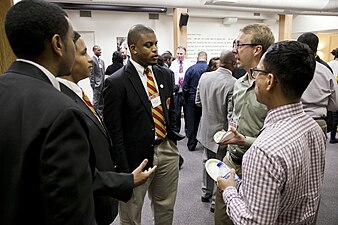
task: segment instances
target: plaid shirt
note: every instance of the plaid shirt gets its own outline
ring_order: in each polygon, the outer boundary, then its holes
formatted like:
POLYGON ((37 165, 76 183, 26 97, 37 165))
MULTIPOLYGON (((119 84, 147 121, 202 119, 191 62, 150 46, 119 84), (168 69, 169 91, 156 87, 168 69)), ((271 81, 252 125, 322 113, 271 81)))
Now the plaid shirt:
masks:
POLYGON ((325 161, 326 138, 322 131, 315 121, 303 112, 302 103, 296 103, 279 107, 268 112, 262 132, 244 156, 243 160, 242 171, 243 178, 238 193, 234 187, 227 187, 223 193, 223 198, 227 205, 227 212, 235 224, 245 225, 246 224, 274 225, 281 224, 309 224, 313 221, 319 202, 323 180, 325 161))

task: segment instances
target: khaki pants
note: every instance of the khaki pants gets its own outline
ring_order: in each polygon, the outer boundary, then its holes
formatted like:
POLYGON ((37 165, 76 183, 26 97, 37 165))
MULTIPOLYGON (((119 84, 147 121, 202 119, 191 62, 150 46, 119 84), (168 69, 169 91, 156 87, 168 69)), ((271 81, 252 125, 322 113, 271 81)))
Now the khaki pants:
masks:
POLYGON ((166 140, 159 145, 155 145, 154 150, 154 165, 158 165, 154 174, 142 185, 134 188, 132 198, 127 203, 119 202, 120 225, 141 225, 141 212, 145 196, 148 190, 148 195, 151 202, 151 206, 153 214, 153 220, 155 225, 171 225, 173 220, 173 216, 178 184, 179 170, 179 154, 176 145, 171 141, 166 140))
MULTIPOLYGON (((215 225, 233 225, 233 224, 226 212, 226 205, 223 199, 223 197, 218 188, 216 192, 215 208, 214 217, 215 225)), ((227 152, 225 157, 223 158, 223 162, 228 166, 231 168, 234 168, 236 171, 236 173, 241 179, 242 175, 241 166, 234 163, 231 159, 229 152, 227 152)))

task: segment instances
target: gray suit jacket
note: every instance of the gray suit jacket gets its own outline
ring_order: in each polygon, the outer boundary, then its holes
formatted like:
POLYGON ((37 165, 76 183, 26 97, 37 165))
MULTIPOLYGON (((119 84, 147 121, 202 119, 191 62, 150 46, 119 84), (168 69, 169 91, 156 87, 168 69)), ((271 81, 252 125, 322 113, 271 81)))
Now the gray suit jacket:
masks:
POLYGON ((228 110, 227 106, 233 92, 233 87, 236 80, 232 75, 231 71, 227 69, 221 67, 214 71, 205 73, 201 76, 197 90, 196 97, 195 105, 202 107, 202 115, 197 135, 197 140, 206 148, 216 153, 219 146, 214 142, 213 137, 216 132, 223 129, 227 130, 228 126, 227 115, 228 110))
POLYGON ((92 69, 90 78, 90 82, 91 86, 93 89, 94 90, 102 91, 104 86, 105 70, 105 64, 103 60, 101 59, 100 58, 102 67, 100 67, 97 57, 93 56, 92 59, 93 59, 92 64, 92 69))

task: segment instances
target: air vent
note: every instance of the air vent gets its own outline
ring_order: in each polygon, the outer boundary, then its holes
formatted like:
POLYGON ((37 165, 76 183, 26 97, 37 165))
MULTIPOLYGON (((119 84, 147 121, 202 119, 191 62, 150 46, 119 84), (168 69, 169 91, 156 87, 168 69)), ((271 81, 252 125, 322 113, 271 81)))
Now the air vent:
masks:
POLYGON ((258 17, 262 14, 258 13, 254 13, 255 14, 253 15, 258 17))
POLYGON ((149 19, 156 20, 160 19, 159 18, 159 14, 155 13, 149 13, 149 19))
POLYGON ((91 11, 87 10, 80 10, 80 17, 91 17, 91 11))

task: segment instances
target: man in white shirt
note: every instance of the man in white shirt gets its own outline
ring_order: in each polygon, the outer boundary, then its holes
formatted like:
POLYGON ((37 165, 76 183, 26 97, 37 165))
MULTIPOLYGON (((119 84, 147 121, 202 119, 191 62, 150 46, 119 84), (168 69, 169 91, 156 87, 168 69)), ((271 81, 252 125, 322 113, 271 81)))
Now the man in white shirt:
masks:
POLYGON ((170 69, 174 72, 175 78, 174 98, 175 106, 175 116, 177 132, 179 132, 181 127, 181 121, 182 109, 183 107, 183 112, 185 111, 185 107, 184 98, 182 90, 185 73, 188 68, 194 64, 186 59, 185 60, 186 54, 186 48, 180 45, 177 49, 176 54, 177 58, 173 61, 170 67, 170 69))
MULTIPOLYGON (((327 111, 338 111, 338 86, 335 77, 326 65, 321 62, 320 63, 317 58, 316 67, 313 78, 309 85, 303 94, 301 100, 303 104, 304 111, 316 121, 320 125, 322 129, 325 134, 327 133, 327 124, 326 119, 327 115, 327 111)), ((308 45, 315 56, 316 56, 317 48, 319 40, 317 36, 313 33, 308 32, 303 34, 298 37, 297 41, 308 45)))

